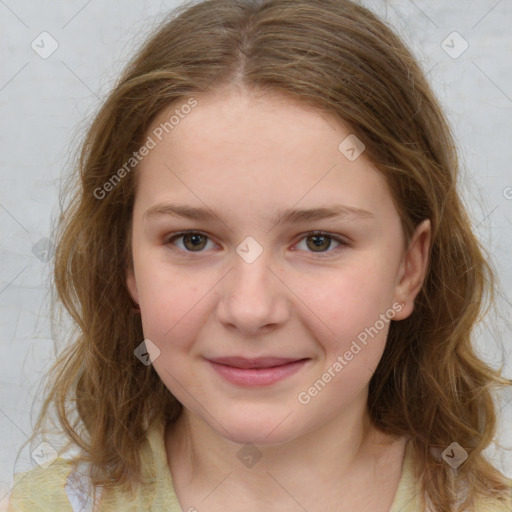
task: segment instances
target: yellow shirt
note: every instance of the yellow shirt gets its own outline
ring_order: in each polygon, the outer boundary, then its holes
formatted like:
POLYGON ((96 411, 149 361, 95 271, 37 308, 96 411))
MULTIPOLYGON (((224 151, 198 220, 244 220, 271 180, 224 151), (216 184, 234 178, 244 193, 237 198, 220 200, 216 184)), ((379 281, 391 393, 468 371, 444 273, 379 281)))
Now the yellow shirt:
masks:
MULTIPOLYGON (((80 488, 79 473, 75 472, 71 461, 58 457, 48 468, 38 467, 24 473, 16 473, 7 512, 92 512, 92 495, 89 488, 80 488)), ((115 511, 130 512, 153 511, 182 512, 173 485, 167 461, 164 440, 164 424, 156 424, 148 433, 149 445, 142 455, 143 473, 152 483, 142 488, 135 497, 115 491, 105 500, 101 501, 100 512, 111 512, 115 511)), ((408 442, 402 469, 402 473, 394 500, 389 512, 422 512, 418 496, 418 485, 414 478, 411 444, 408 442)), ((509 504, 482 503, 475 512, 510 512, 512 508, 512 492, 509 504)), ((512 491, 512 479, 510 482, 512 491)))

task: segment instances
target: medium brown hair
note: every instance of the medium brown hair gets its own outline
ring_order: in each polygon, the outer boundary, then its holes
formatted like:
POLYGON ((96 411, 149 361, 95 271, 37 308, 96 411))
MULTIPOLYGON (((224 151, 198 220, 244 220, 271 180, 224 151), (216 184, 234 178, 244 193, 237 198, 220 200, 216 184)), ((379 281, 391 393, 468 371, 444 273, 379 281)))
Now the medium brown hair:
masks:
POLYGON ((476 356, 471 340, 472 331, 494 300, 495 277, 487 256, 472 230, 470 220, 458 194, 458 164, 454 141, 444 116, 419 64, 393 31, 368 10, 348 0, 209 0, 181 5, 143 44, 100 109, 86 135, 77 164, 79 180, 69 204, 62 213, 57 236, 54 277, 58 297, 79 329, 71 344, 60 354, 49 377, 48 393, 35 430, 39 429, 53 403, 62 432, 82 450, 81 458, 92 463, 94 484, 122 486, 130 490, 141 480, 139 455, 149 426, 155 420, 175 421, 183 409, 150 366, 142 365, 133 352, 144 338, 140 318, 132 310, 134 305, 126 286, 126 270, 131 264, 130 232, 137 171, 128 172, 101 200, 95 194, 142 145, 152 121, 167 106, 184 102, 193 94, 233 87, 279 92, 337 117, 367 146, 364 155, 385 177, 401 219, 407 241, 420 221, 430 218, 432 229, 429 269, 412 314, 405 320, 392 322, 384 354, 371 380, 368 407, 373 425, 389 434, 411 437, 425 498, 435 511, 461 510, 482 498, 503 499, 507 489, 505 477, 487 461, 482 452, 496 436, 497 418, 492 392, 511 383, 476 356), (470 454, 467 461, 455 471, 438 455, 455 440, 470 454))

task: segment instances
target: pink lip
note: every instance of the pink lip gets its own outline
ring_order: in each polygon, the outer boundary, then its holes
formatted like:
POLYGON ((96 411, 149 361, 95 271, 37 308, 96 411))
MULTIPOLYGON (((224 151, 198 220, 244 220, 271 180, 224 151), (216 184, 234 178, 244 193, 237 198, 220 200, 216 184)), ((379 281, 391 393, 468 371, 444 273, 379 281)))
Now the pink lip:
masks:
POLYGON ((227 357, 225 358, 218 358, 208 361, 213 368, 224 378, 231 383, 244 386, 263 386, 272 384, 292 375, 301 369, 308 360, 304 358, 299 360, 295 359, 270 357, 254 359, 249 359, 238 357, 227 357))

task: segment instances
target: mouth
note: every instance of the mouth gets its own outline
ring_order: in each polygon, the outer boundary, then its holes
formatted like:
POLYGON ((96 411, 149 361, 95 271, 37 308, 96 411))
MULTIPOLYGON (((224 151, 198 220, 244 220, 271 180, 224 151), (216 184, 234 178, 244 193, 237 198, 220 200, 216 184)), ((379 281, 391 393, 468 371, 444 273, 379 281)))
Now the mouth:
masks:
POLYGON ((297 372, 305 366, 309 358, 303 358, 299 359, 295 358, 271 357, 255 358, 257 359, 238 357, 221 357, 223 358, 207 359, 211 367, 222 377, 230 383, 242 386, 268 386, 289 377, 297 372))

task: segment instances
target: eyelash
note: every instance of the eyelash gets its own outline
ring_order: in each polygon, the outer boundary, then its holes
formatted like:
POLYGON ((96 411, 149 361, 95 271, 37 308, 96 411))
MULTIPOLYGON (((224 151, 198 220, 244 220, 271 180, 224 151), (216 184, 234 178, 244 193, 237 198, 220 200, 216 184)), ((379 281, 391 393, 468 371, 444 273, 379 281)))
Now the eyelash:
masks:
MULTIPOLYGON (((322 258, 326 258, 332 255, 336 251, 345 247, 350 247, 351 245, 348 241, 330 233, 322 231, 313 231, 311 232, 304 233, 297 243, 298 243, 307 238, 315 236, 323 236, 340 244, 340 246, 332 250, 328 250, 324 252, 305 251, 322 258)), ((172 234, 164 239, 164 245, 174 245, 173 242, 178 239, 182 238, 188 234, 195 234, 203 236, 212 241, 208 235, 200 231, 195 231, 192 230, 188 231, 184 231, 172 234)), ((184 251, 186 250, 171 248, 174 250, 184 253, 188 255, 192 255, 197 252, 198 254, 205 251, 184 251)))

